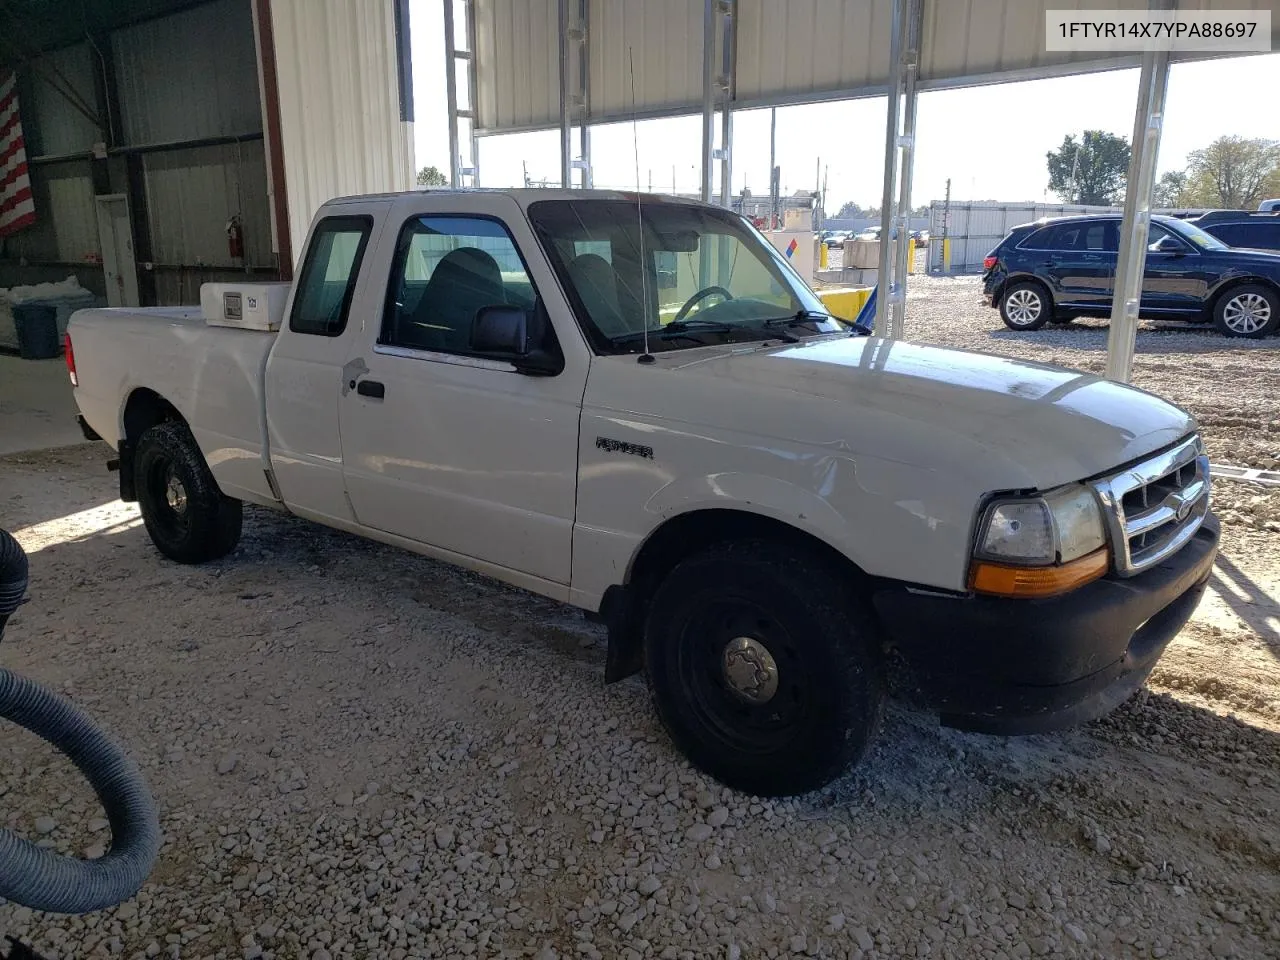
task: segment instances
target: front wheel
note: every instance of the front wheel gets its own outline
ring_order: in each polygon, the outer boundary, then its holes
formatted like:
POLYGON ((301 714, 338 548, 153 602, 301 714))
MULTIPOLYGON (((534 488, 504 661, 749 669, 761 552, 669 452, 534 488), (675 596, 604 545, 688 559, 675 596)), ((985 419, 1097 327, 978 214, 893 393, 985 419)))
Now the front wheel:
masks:
POLYGON ((1025 331, 1036 330, 1043 326, 1052 316, 1053 306, 1043 287, 1036 283, 1028 282, 1021 282, 1010 285, 1005 291, 1000 302, 1000 313, 1005 325, 1014 330, 1025 331))
POLYGON ((1245 284, 1229 290, 1218 299, 1214 311, 1214 324, 1224 336, 1258 339, 1271 335, 1280 325, 1280 299, 1270 288, 1255 284, 1245 284))
POLYGON ((852 595, 854 585, 828 572, 823 561, 761 540, 724 544, 680 562, 660 585, 651 605, 645 636, 646 669, 655 706, 672 739, 695 766, 733 788, 761 796, 793 795, 822 787, 862 757, 878 725, 886 696, 882 670, 869 621, 852 595))
POLYGON ((197 564, 220 558, 234 549, 240 537, 242 524, 242 501, 224 496, 218 488, 198 446, 184 423, 170 421, 151 426, 139 439, 135 456, 135 481, 139 504, 146 528, 154 544, 166 556, 180 563, 197 564))

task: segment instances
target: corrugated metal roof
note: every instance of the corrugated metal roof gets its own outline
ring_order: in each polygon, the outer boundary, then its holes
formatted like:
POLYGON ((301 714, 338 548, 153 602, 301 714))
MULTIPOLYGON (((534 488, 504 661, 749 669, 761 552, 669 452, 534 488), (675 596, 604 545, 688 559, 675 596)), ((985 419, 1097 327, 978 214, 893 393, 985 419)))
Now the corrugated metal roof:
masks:
POLYGON ((111 36, 119 95, 123 133, 127 145, 141 145, 262 132, 262 121, 250 0, 217 0, 183 12, 122 29, 111 36))
POLYGON ((409 189, 413 185, 412 124, 400 121, 393 4, 358 0, 272 0, 271 11, 277 71, 283 159, 288 202, 290 235, 295 262, 301 258, 310 221, 318 207, 335 195, 409 189))
MULTIPOLYGON (((888 85, 891 0, 738 0, 737 106, 741 108, 882 95, 888 85)), ((632 117, 628 48, 635 61, 636 114, 643 117, 689 114, 701 111, 703 3, 698 0, 589 0, 589 43, 592 67, 590 115, 597 124, 632 117)), ((1135 66, 1140 57, 1093 53, 1048 54, 1044 48, 1045 9, 1147 9, 1146 0, 924 0, 919 86, 923 90, 1135 66)), ((551 127, 559 123, 559 74, 557 0, 476 0, 479 130, 486 134, 551 127)), ((1271 10, 1273 45, 1280 49, 1280 0, 1180 0, 1182 10, 1271 10)))

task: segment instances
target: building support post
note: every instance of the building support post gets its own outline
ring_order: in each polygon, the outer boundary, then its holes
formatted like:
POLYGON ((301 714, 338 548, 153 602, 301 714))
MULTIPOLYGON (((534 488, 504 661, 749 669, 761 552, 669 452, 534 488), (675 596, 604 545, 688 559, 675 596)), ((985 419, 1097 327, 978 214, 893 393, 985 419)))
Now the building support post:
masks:
MULTIPOLYGON (((1109 334, 1106 376, 1114 381, 1128 382, 1131 377, 1147 249, 1154 179, 1166 99, 1169 64, 1169 51, 1145 51, 1143 55, 1130 162, 1120 238, 1109 334)), ((1153 9, 1168 9, 1165 4, 1153 5, 1153 9)))
POLYGON ((891 21, 890 70, 886 120, 885 153, 877 281, 878 289, 874 328, 877 335, 884 337, 889 335, 890 300, 893 293, 893 278, 891 272, 895 262, 892 256, 896 184, 899 118, 901 102, 904 0, 893 0, 891 21))
MULTIPOLYGON (((565 190, 572 186, 571 164, 572 160, 572 142, 569 112, 570 92, 569 57, 569 0, 559 0, 558 7, 559 21, 559 65, 560 151, 561 185, 565 190)), ((445 0, 447 6, 453 0, 445 0)))
POLYGON ((900 185, 894 253, 896 259, 894 275, 892 279, 892 295, 889 299, 890 314, 888 333, 889 339, 900 339, 904 336, 906 287, 911 266, 908 262, 913 246, 910 242, 910 221, 917 105, 917 81, 923 6, 920 0, 901 0, 907 6, 902 63, 904 101, 902 135, 900 139, 900 185))
POLYGON ((716 5, 717 0, 704 0, 703 69, 702 153, 700 198, 704 202, 710 202, 712 194, 714 131, 714 81, 715 71, 714 54, 715 38, 714 34, 716 5))

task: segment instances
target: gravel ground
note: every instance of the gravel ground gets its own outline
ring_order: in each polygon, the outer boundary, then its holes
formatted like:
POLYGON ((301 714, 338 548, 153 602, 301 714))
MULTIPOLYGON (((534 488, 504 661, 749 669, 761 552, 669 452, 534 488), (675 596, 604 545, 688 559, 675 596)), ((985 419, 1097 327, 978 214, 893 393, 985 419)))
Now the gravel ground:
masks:
MULTIPOLYGON (((0 519, 31 550, 31 599, 11 621, 1 662, 66 692, 113 730, 142 762, 161 805, 166 842, 156 874, 137 900, 88 919, 56 918, 0 906, 0 931, 28 938, 48 957, 311 958, 495 957, 760 958, 1280 957, 1280 494, 1222 481, 1214 492, 1224 523, 1224 553, 1210 594, 1142 693, 1104 720, 1062 735, 1004 740, 940 729, 931 715, 895 706, 868 761, 828 789, 793 801, 759 801, 731 793, 689 768, 665 739, 638 679, 603 688, 603 634, 570 609, 430 561, 260 510, 248 510, 243 545, 225 561, 194 569, 163 561, 148 542, 133 507, 116 502, 100 445, 0 458, 0 519)), ((1142 331, 1135 380, 1199 414, 1216 461, 1265 467, 1280 455, 1280 340, 1245 344, 1200 331, 1142 331)), ((1029 334, 1007 333, 969 279, 916 278, 910 290, 909 337, 1101 370, 1106 330, 1088 322, 1029 334)), ((32 737, 10 734, 0 744, 0 822, 68 853, 97 856, 107 838, 99 807, 71 769, 32 737)))

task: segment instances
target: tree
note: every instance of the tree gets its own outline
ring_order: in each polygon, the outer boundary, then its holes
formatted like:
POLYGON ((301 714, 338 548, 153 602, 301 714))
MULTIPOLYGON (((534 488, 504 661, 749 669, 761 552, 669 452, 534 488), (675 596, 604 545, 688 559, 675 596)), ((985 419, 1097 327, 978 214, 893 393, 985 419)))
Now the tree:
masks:
POLYGON ((439 186, 446 186, 450 183, 448 179, 436 166, 428 166, 421 169, 417 175, 417 184, 424 187, 439 186))
POLYGON ((1065 136, 1060 149, 1046 153, 1049 176, 1049 188, 1066 202, 1096 205, 1113 205, 1121 199, 1124 190, 1131 153, 1128 140, 1104 131, 1086 129, 1079 143, 1073 135, 1065 136))
POLYGON ((1280 142, 1262 139, 1248 139, 1237 136, 1222 136, 1205 148, 1193 151, 1188 156, 1186 205, 1254 210, 1261 200, 1280 195, 1280 142))
POLYGON ((836 218, 845 219, 862 217, 864 215, 860 205, 852 201, 846 201, 840 208, 836 215, 836 218))
POLYGON ((1153 193, 1153 205, 1162 208, 1171 208, 1192 206, 1185 201, 1188 194, 1188 174, 1184 171, 1168 171, 1161 176, 1155 185, 1153 193))

